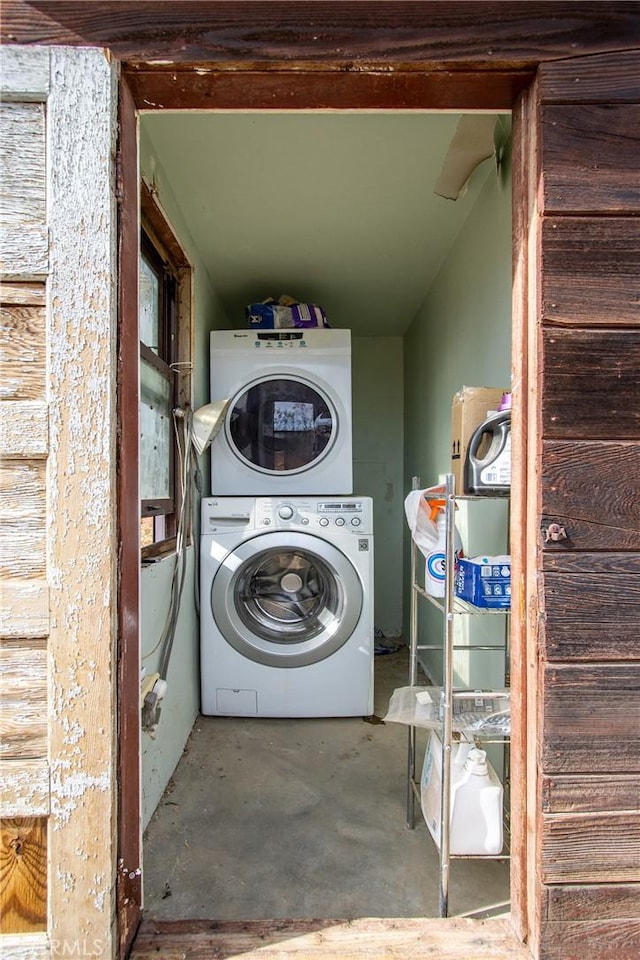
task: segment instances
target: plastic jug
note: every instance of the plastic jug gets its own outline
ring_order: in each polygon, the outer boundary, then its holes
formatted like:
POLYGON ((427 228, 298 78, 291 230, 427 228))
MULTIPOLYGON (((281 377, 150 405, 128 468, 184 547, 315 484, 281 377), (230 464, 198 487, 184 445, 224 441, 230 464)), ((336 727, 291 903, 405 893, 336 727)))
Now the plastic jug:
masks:
MULTIPOLYGON (((451 854, 496 856, 501 853, 503 844, 503 787, 493 768, 487 761, 485 751, 476 748, 469 742, 463 740, 452 744, 450 766, 450 826, 449 842, 451 854)), ((441 844, 440 809, 442 786, 442 743, 436 732, 432 730, 427 745, 421 779, 421 807, 426 824, 437 846, 441 844)))
POLYGON ((505 409, 490 416, 476 429, 472 436, 467 450, 464 479, 465 492, 479 495, 486 494, 508 496, 510 492, 511 480, 511 409, 505 409))
MULTIPOLYGON (((442 785, 442 743, 436 731, 432 729, 426 748, 421 777, 421 807, 424 818, 430 832, 436 844, 440 846, 440 809, 442 785)), ((452 785, 458 780, 463 773, 469 753, 474 747, 471 741, 463 739, 452 742, 450 764, 452 785)))
POLYGON ((451 800, 450 853, 455 854, 495 856, 501 854, 503 843, 503 787, 496 773, 487 760, 485 751, 474 747, 469 752, 461 773, 454 780, 452 768, 451 800))
MULTIPOLYGON (((431 520, 436 524, 436 542, 432 547, 426 557, 425 574, 425 589, 433 597, 444 597, 445 591, 446 563, 446 523, 445 500, 436 500, 431 502, 431 520)), ((454 566, 459 557, 463 555, 462 541, 456 527, 454 534, 454 547, 455 555, 453 559, 454 566)))

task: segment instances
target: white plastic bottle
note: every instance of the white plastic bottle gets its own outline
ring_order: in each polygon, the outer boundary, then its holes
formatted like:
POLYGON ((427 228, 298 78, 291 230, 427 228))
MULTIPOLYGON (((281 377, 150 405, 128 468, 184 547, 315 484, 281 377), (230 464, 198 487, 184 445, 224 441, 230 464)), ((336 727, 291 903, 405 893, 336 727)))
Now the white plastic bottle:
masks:
MULTIPOLYGON (((437 542, 426 557, 425 576, 425 589, 433 597, 444 597, 445 591, 446 559, 446 517, 444 505, 444 501, 434 501, 432 512, 438 512, 434 520, 437 532, 437 542)), ((455 552, 454 563, 462 553, 462 541, 456 528, 454 534, 454 546, 455 552)))
POLYGON ((456 779, 452 777, 451 792, 450 854, 457 854, 495 856, 501 853, 503 844, 503 787, 496 773, 487 760, 485 751, 473 747, 469 752, 462 771, 456 779))

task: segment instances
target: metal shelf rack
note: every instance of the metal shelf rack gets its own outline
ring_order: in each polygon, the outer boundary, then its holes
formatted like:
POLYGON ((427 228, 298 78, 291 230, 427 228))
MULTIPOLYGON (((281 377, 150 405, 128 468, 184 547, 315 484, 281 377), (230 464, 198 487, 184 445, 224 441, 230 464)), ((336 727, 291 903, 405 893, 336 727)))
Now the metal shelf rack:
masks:
MULTIPOLYGON (((455 597, 455 505, 457 501, 488 499, 455 494, 455 477, 448 473, 445 478, 444 491, 432 494, 433 499, 445 500, 445 586, 443 599, 432 597, 418 581, 417 572, 418 549, 412 539, 411 560, 411 578, 409 686, 416 687, 418 679, 418 656, 421 651, 434 650, 443 653, 442 721, 439 733, 442 745, 442 786, 440 810, 439 917, 448 917, 450 865, 452 859, 478 859, 477 854, 467 856, 450 853, 451 754, 453 737, 453 700, 477 695, 477 691, 454 691, 453 653, 456 649, 490 651, 501 650, 500 645, 473 644, 455 645, 454 640, 454 618, 461 615, 509 616, 509 608, 491 609, 478 608, 455 597), (418 607, 420 599, 426 600, 443 613, 443 639, 441 644, 418 644, 418 607)), ((416 799, 420 802, 420 784, 416 779, 416 727, 409 724, 407 763, 407 827, 414 829, 416 814, 416 799)), ((481 736, 483 744, 501 743, 505 746, 503 775, 506 837, 509 831, 509 737, 481 736)), ((509 620, 504 633, 505 677, 509 677, 509 620)), ((503 853, 479 858, 492 860, 509 859, 508 840, 504 840, 503 853)), ((412 486, 413 490, 421 488, 419 478, 415 477, 412 486)))

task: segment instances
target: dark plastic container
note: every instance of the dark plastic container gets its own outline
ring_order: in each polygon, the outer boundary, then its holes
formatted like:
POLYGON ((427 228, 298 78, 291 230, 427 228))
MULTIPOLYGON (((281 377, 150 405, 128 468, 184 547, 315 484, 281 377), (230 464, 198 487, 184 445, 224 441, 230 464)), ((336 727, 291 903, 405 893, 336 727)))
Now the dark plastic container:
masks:
POLYGON ((477 495, 509 496, 511 484, 511 410, 507 409, 488 417, 476 430, 472 436, 468 446, 465 464, 464 483, 466 493, 477 495))

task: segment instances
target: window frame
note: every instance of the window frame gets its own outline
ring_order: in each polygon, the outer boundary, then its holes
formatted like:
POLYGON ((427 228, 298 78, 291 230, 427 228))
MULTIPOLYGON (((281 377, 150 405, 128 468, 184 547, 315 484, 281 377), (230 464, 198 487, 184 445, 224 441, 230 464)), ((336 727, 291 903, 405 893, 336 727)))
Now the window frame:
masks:
MULTIPOLYGON (((139 339, 139 362, 145 361, 170 383, 170 409, 191 405, 192 328, 191 307, 191 266, 157 199, 157 190, 142 180, 140 195, 140 224, 139 257, 143 257, 159 278, 159 321, 158 354, 139 339)), ((154 540, 140 547, 142 562, 175 552, 179 505, 182 497, 178 459, 177 439, 172 420, 171 427, 169 478, 171 498, 140 499, 140 522, 153 518, 154 540)))

